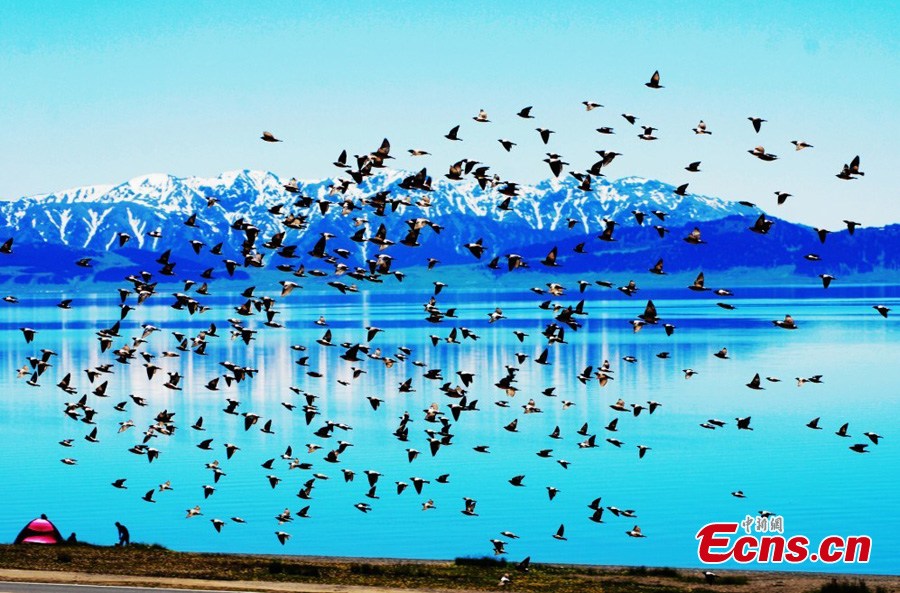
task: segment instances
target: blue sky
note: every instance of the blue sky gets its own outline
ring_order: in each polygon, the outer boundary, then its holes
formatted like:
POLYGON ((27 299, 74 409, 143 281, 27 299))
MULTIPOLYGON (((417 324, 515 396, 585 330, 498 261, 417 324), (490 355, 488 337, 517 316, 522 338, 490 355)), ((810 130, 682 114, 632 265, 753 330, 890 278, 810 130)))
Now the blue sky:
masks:
POLYGON ((609 177, 640 175, 678 184, 690 181, 690 191, 759 203, 778 216, 833 228, 848 217, 869 225, 900 221, 894 179, 900 86, 892 73, 900 71, 900 7, 893 3, 773 2, 461 2, 448 3, 400 2, 174 2, 134 3, 88 2, 3 3, 0 7, 0 72, 5 82, 0 98, 0 126, 6 139, 0 146, 0 198, 6 199, 87 184, 115 183, 149 172, 210 176, 236 168, 266 169, 287 177, 320 178, 338 173, 331 163, 343 147, 351 154, 372 151, 385 136, 391 139, 399 168, 427 166, 432 174, 443 174, 450 163, 465 157, 481 160, 506 179, 530 183, 549 175, 543 152, 558 152, 576 168, 587 168, 600 148, 625 153, 609 170, 609 177), (627 111, 659 129, 659 142, 642 142, 619 114, 627 111), (849 183, 833 177, 857 153, 867 177, 849 183), (781 159, 765 164, 745 152, 760 143, 781 159), (557 131, 546 150, 533 129, 540 125, 557 131), (257 140, 264 128, 286 139, 283 144, 269 145, 257 140), (653 91, 642 84, 659 68, 665 89, 653 91), (418 160, 400 156, 409 148, 422 147, 434 155, 418 160), (442 137, 454 124, 461 124, 462 143, 451 143, 442 137), (524 105, 534 105, 535 120, 524 121, 513 115, 524 105), (714 135, 698 138, 690 131, 703 118, 714 135), (752 115, 769 120, 757 136, 746 119, 752 115), (794 193, 785 206, 775 208, 774 191, 794 193), (681 169, 691 161, 703 160, 702 173, 692 175, 681 169), (795 154, 793 139, 809 141, 815 148, 795 154), (493 123, 477 124, 470 118, 485 108, 493 123), (607 105, 587 114, 580 103, 586 99, 607 105), (509 155, 500 148, 499 137, 519 143, 509 155), (595 127, 613 125, 616 136, 599 136, 595 127))

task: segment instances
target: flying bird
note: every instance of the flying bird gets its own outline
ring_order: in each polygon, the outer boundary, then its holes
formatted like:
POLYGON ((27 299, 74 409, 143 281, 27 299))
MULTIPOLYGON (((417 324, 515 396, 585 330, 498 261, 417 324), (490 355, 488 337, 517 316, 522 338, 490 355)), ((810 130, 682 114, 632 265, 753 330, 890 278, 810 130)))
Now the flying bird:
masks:
POLYGON ((784 329, 794 330, 798 328, 793 319, 791 315, 785 315, 784 320, 773 320, 772 323, 777 327, 784 329))
POLYGON ((777 155, 766 152, 766 149, 761 145, 747 151, 749 153, 753 156, 763 161, 773 161, 778 159, 777 155))
POLYGON ((709 135, 713 132, 707 131, 707 124, 701 119, 695 128, 693 128, 694 133, 698 135, 709 135))
POLYGON ((767 120, 757 117, 751 117, 746 118, 751 122, 756 133, 759 133, 761 129, 762 123, 766 122, 767 120))

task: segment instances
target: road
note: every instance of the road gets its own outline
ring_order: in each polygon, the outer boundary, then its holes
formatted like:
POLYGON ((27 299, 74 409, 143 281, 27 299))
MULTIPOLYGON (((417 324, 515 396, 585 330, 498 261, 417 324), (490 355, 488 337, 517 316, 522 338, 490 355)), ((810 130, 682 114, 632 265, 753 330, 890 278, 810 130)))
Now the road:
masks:
MULTIPOLYGON (((196 593, 197 589, 185 589, 150 587, 136 587, 113 585, 61 584, 17 582, 0 582, 0 593, 165 593, 169 592, 176 593, 196 593)), ((203 593, 247 593, 247 590, 237 591, 230 591, 207 589, 203 593)))
MULTIPOLYGON (((0 582, 0 593, 157 593, 176 592, 180 593, 187 592, 196 593, 197 589, 185 589, 144 587, 113 586, 73 584, 30 583, 26 582, 0 582)), ((217 590, 204 590, 208 593, 239 593, 235 592, 217 590)))
POLYGON ((48 572, 40 573, 41 577, 55 582, 30 582, 28 578, 35 578, 32 571, 3 571, 5 578, 23 578, 19 581, 0 581, 0 593, 195 593, 200 590, 206 593, 389 593, 393 591, 404 591, 404 593, 417 593, 417 590, 384 588, 363 586, 274 582, 220 581, 186 580, 146 577, 141 578, 146 582, 151 582, 158 586, 132 586, 128 584, 128 577, 103 576, 48 572), (91 579, 102 580, 103 585, 84 581, 91 579), (77 580, 83 582, 72 584, 66 580, 77 580))

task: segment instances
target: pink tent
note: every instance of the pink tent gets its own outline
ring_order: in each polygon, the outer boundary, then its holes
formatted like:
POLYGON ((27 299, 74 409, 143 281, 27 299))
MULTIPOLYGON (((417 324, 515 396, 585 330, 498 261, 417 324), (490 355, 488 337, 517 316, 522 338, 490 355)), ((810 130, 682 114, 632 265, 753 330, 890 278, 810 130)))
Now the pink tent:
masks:
POLYGON ((57 528, 47 519, 46 515, 41 515, 41 517, 33 520, 26 525, 21 531, 13 543, 17 544, 59 544, 63 542, 63 538, 57 528))

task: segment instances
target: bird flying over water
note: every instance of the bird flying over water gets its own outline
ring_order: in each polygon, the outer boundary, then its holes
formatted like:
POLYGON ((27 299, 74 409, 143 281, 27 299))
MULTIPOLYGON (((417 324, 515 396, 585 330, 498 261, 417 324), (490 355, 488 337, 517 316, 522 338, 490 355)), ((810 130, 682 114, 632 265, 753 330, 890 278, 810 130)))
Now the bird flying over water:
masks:
MULTIPOLYGON (((543 153, 552 177, 554 218, 536 242, 519 228, 534 218, 532 188, 505 177, 489 160, 517 148, 516 158, 534 160, 527 147, 563 142, 569 132, 536 127, 541 142, 512 126, 507 134, 482 154, 459 154, 437 165, 439 182, 459 190, 451 198, 493 220, 489 234, 466 217, 447 214, 448 203, 427 171, 379 173, 392 158, 387 138, 351 155, 344 149, 333 163, 341 176, 319 187, 293 179, 253 196, 253 209, 242 215, 233 196, 204 185, 172 229, 108 220, 100 231, 119 257, 146 245, 155 252, 109 295, 109 316, 101 303, 87 321, 70 317, 83 309, 83 296, 59 300, 54 314, 91 328, 86 381, 69 350, 34 352, 36 346, 52 346, 53 332, 42 318, 26 320, 27 291, 3 299, 25 341, 10 367, 14 378, 40 390, 41 375, 65 394, 64 422, 91 425, 53 437, 63 447, 121 447, 165 470, 181 430, 210 438, 186 439, 206 458, 177 478, 178 489, 159 486, 159 498, 202 495, 221 505, 239 479, 261 484, 269 496, 283 495, 298 474, 304 476, 290 494, 311 502, 293 514, 281 504, 266 516, 280 525, 301 519, 327 520, 315 501, 357 491, 371 501, 354 503, 360 521, 378 520, 393 503, 442 514, 440 492, 452 472, 472 470, 480 460, 514 461, 501 486, 527 498, 532 488, 548 493, 522 507, 529 517, 540 517, 575 493, 570 486, 547 486, 530 464, 556 460, 546 467, 579 481, 592 466, 574 455, 614 455, 632 446, 627 462, 649 464, 671 457, 671 443, 654 438, 667 411, 665 378, 683 365, 684 387, 726 390, 739 384, 720 368, 740 363, 746 348, 721 348, 710 361, 710 349, 684 347, 709 324, 753 309, 703 298, 735 296, 729 289, 710 290, 701 267, 726 232, 738 232, 747 245, 746 258, 769 253, 780 228, 750 201, 729 227, 647 199, 622 210, 587 211, 586 204, 609 202, 607 168, 630 157, 606 148, 580 156, 543 153), (591 349, 586 334, 605 327, 608 319, 633 328, 607 356, 627 362, 618 374, 591 349), (705 308, 700 323, 655 290, 676 275, 705 308), (593 280, 590 275, 596 262, 632 258, 636 263, 633 279, 593 280), (479 270, 472 292, 462 293, 457 254, 479 270), (585 401, 613 393, 603 404, 619 414, 598 424, 585 401), (422 294, 411 317, 429 328, 421 342, 405 314, 406 294, 422 294), (363 490, 355 491, 353 465, 373 459, 363 490), (644 400, 631 387, 650 379, 656 400, 644 400), (649 298, 644 307, 616 308, 639 292, 649 298), (493 431, 479 431, 475 413, 496 419, 493 431), (510 305, 496 287, 524 293, 510 305), (395 485, 398 503, 386 501, 384 483, 395 485), (252 381, 277 394, 272 407, 252 381), (588 424, 598 430, 614 450, 599 445, 588 424), (244 462, 267 470, 246 478, 244 462), (338 466, 344 479, 328 480, 328 469, 338 466), (222 448, 227 456, 221 464, 208 453, 222 448), (399 467, 416 467, 417 476, 396 473, 399 467), (378 174, 393 180, 385 188, 373 180, 378 174), (392 313, 379 320, 381 298, 392 313), (163 299, 168 313, 147 306, 163 299), (296 450, 284 441, 307 437, 296 450), (528 459, 514 455, 525 444, 528 459)), ((780 387, 772 376, 764 388, 758 372, 745 386, 761 393, 733 403, 737 430, 750 432, 751 408, 760 430, 737 435, 748 448, 763 436, 771 413, 754 410, 780 387)), ((847 218, 847 235, 835 231, 820 256, 797 251, 797 266, 824 266, 843 276, 832 250, 862 225, 847 218)), ((67 269, 112 276, 106 260, 91 249, 66 259, 67 269)), ((477 527, 476 499, 487 490, 488 479, 467 484, 462 514, 477 527)), ((719 168, 716 162, 685 153, 674 163, 691 174, 719 168)), ((0 252, 12 266, 29 244, 15 237, 0 244, 0 252)), ((664 146, 670 134, 642 124, 641 147, 664 146)), ((686 183, 661 189, 674 204, 690 204, 694 196, 686 183)), ((863 432, 870 442, 850 445, 852 452, 877 454, 883 435, 863 432)), ((727 422, 712 417, 700 424, 703 437, 720 438, 727 422)), ((92 458, 88 454, 60 459, 69 473, 85 470, 92 458)), ((839 180, 862 179, 858 155, 840 168, 839 180)), ((824 269, 811 267, 801 274, 807 281, 818 276, 826 289, 835 278, 824 269)), ((690 141, 709 143, 711 132, 701 118, 690 141)), ((488 537, 497 556, 508 552, 495 527, 488 537)), ((766 163, 779 159, 759 145, 747 152, 766 163)), ((798 329, 790 314, 771 323, 781 329, 798 329)), ((613 141, 614 128, 595 124, 600 140, 613 141)), ((597 498, 588 520, 600 524, 604 510, 597 498)), ((485 495, 482 521, 496 511, 496 501, 485 495)), ((801 240, 824 242, 830 231, 818 229, 801 240)), ((471 120, 502 126, 482 109, 471 120)), ((663 90, 657 70, 644 86, 663 90)), ((778 334, 788 347, 805 334, 778 334)), ((633 517, 635 511, 606 507, 611 515, 633 517)), ((806 371, 797 384, 824 382, 806 371)), ((533 118, 531 106, 519 110, 516 121, 533 118)), ((764 118, 750 117, 755 133, 761 134, 764 118)), ((462 142, 457 124, 443 137, 462 142)), ((292 535, 277 529, 277 540, 284 546, 292 535)), ((583 101, 586 112, 604 107, 597 102, 583 101)), ((124 491, 127 478, 116 478, 111 486, 124 491)), ((186 510, 187 519, 202 514, 199 505, 186 510)), ((408 149, 411 158, 430 155, 423 149, 408 149)), ((563 523, 552 537, 567 542, 563 523)), ((226 521, 212 517, 212 526, 220 533, 226 521)), ((847 421, 834 434, 849 438, 847 421)), ((792 195, 776 190, 778 206, 792 195)), ((626 535, 645 538, 637 524, 626 535)), ((890 307, 871 305, 885 319, 890 307)), ((805 426, 821 431, 819 416, 805 426)), ((709 277, 728 277, 712 265, 709 277)), ((140 498, 155 504, 153 488, 140 498)), ((795 139, 796 152, 813 146, 795 139)), ((262 141, 283 142, 268 131, 262 141)), ((729 128, 717 124, 717 141, 729 128)), ((622 113, 631 126, 640 118, 622 113)), ((516 568, 528 570, 529 556, 516 568)), ((815 150, 795 158, 816 158, 815 150)), ((574 525, 568 537, 581 539, 574 525)))

